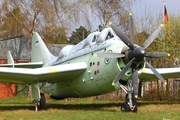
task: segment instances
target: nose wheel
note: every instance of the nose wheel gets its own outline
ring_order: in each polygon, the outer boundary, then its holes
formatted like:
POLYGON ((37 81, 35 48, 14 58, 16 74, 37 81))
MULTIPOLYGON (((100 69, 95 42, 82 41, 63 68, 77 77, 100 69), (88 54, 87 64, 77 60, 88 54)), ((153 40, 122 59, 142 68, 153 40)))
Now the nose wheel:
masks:
POLYGON ((125 103, 123 105, 122 104, 120 108, 121 112, 137 112, 138 110, 136 99, 133 94, 131 94, 132 98, 133 99, 129 99, 128 94, 127 94, 125 99, 125 103))
POLYGON ((120 108, 121 112, 129 112, 130 110, 130 109, 128 105, 129 104, 124 103, 123 106, 122 104, 120 108))
POLYGON ((128 80, 127 84, 127 88, 121 84, 120 83, 120 87, 126 92, 125 101, 125 102, 122 106, 121 104, 120 111, 123 112, 137 112, 138 111, 137 102, 137 98, 135 98, 134 92, 133 88, 134 89, 133 87, 132 80, 128 80))

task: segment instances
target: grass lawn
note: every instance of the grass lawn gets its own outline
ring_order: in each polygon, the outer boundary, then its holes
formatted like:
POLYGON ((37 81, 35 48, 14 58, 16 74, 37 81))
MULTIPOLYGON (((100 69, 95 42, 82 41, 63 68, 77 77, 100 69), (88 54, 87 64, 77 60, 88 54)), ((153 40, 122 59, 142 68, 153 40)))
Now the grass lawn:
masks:
POLYGON ((35 112, 34 109, 34 104, 32 104, 32 100, 29 98, 21 96, 16 97, 4 99, 0 99, 0 120, 54 120, 131 120, 129 119, 136 120, 176 120, 180 119, 180 105, 179 103, 157 102, 144 102, 138 101, 138 112, 136 113, 124 113, 120 112, 119 107, 121 103, 122 105, 122 101, 118 102, 119 101, 110 101, 96 100, 91 98, 73 99, 67 99, 60 101, 56 101, 48 99, 47 102, 46 109, 41 111, 35 112))

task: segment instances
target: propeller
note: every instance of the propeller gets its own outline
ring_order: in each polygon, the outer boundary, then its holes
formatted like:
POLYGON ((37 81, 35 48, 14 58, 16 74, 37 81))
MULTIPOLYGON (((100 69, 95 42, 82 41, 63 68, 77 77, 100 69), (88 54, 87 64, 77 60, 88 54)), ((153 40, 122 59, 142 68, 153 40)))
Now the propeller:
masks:
MULTIPOLYGON (((134 43, 129 40, 123 32, 118 29, 115 25, 111 24, 110 26, 116 34, 129 48, 129 50, 125 51, 129 53, 125 54, 128 56, 128 61, 129 61, 126 65, 118 74, 115 78, 113 82, 113 85, 119 81, 124 75, 130 66, 132 69, 132 79, 133 91, 136 98, 137 98, 138 94, 138 88, 139 82, 138 73, 138 69, 137 67, 140 62, 145 61, 154 74, 163 82, 165 82, 164 78, 158 73, 156 69, 151 66, 145 59, 145 57, 156 58, 166 57, 170 55, 169 54, 165 52, 145 52, 145 50, 154 40, 157 37, 161 30, 163 26, 163 24, 160 25, 146 40, 143 44, 142 47, 134 44, 134 43)), ((99 57, 110 58, 119 58, 124 57, 123 54, 119 53, 102 53, 98 55, 99 57)), ((133 41, 134 38, 133 23, 132 13, 130 13, 130 32, 132 41, 133 41)))
POLYGON ((134 94, 137 99, 138 96, 139 82, 138 74, 138 70, 135 68, 133 68, 132 71, 132 82, 134 94))
POLYGON ((160 58, 170 56, 170 54, 165 52, 147 52, 145 55, 145 57, 156 58, 160 58))
MULTIPOLYGON (((134 44, 134 35, 133 22, 130 22, 130 26, 129 26, 131 38, 131 40, 134 44)), ((133 21, 132 14, 131 12, 130 15, 130 21, 133 21)))
POLYGON ((131 65, 135 58, 134 58, 130 60, 122 70, 120 73, 119 71, 119 73, 114 80, 114 83, 118 82, 122 77, 131 65))
POLYGON ((158 35, 162 29, 163 25, 162 23, 153 33, 149 36, 142 46, 143 49, 146 49, 154 40, 158 35))
POLYGON ((133 44, 124 34, 124 33, 119 30, 115 25, 112 24, 110 25, 111 27, 120 39, 132 50, 134 49, 134 45, 133 44))

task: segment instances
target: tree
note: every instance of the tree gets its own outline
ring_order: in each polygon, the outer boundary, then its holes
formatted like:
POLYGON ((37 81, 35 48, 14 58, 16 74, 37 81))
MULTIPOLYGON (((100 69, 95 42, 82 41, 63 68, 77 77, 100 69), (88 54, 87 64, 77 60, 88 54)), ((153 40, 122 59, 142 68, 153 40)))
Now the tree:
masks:
POLYGON ((7 38, 17 36, 22 35, 24 30, 22 26, 23 25, 19 23, 16 19, 17 17, 17 19, 22 21, 24 20, 21 14, 21 12, 19 8, 18 7, 14 8, 10 13, 10 11, 6 13, 4 17, 2 19, 3 23, 2 21, 2 26, 1 28, 2 32, 2 36, 3 38, 7 38), (14 17, 15 15, 16 17, 16 18, 14 17))
POLYGON ((68 41, 66 40, 68 39, 67 36, 67 31, 66 33, 67 29, 62 27, 57 27, 52 30, 48 30, 52 28, 51 27, 47 27, 49 26, 45 27, 46 34, 44 35, 45 41, 46 42, 52 44, 67 44, 68 41))
POLYGON ((84 39, 89 35, 90 31, 88 31, 85 27, 81 26, 77 29, 75 30, 77 31, 73 31, 71 37, 69 37, 70 43, 72 44, 76 44, 83 40, 84 39))
MULTIPOLYGON (((174 15, 170 14, 169 17, 169 22, 170 28, 167 29, 168 26, 165 26, 158 36, 153 42, 146 50, 147 51, 155 51, 166 52, 171 54, 171 56, 166 58, 150 58, 146 59, 149 63, 150 61, 152 65, 157 68, 172 67, 176 67, 180 65, 179 59, 180 55, 179 49, 180 29, 179 31, 180 26, 180 22, 179 21, 180 17, 178 14, 174 15), (171 34, 166 34, 169 33, 171 34)), ((135 44, 136 42, 139 46, 140 45, 145 42, 143 42, 141 37, 136 38, 136 35, 143 32, 141 31, 143 31, 147 34, 144 40, 150 35, 152 31, 156 29, 162 22, 163 18, 162 15, 152 16, 150 15, 153 15, 149 12, 150 13, 143 13, 145 14, 141 17, 143 18, 138 18, 136 21, 137 24, 133 24, 135 25, 135 44), (142 42, 142 43, 140 42, 141 40, 142 42)), ((172 80, 168 80, 170 79, 166 80, 167 84, 166 87, 162 82, 158 82, 157 80, 156 84, 153 84, 153 86, 157 86, 154 88, 158 91, 157 94, 159 100, 162 100, 163 96, 162 97, 162 93, 166 93, 164 95, 168 96, 167 100, 172 90, 171 88, 170 90, 170 84, 172 80)))
POLYGON ((2 17, 2 21, 3 21, 1 26, 1 30, 2 34, 1 33, 1 38, 9 38, 14 39, 13 41, 5 43, 7 44, 4 50, 3 48, 3 50, 7 55, 7 50, 9 49, 8 47, 12 48, 11 49, 11 53, 15 56, 12 56, 16 59, 20 59, 21 55, 21 52, 22 54, 24 48, 27 44, 28 39, 21 36, 21 35, 23 35, 24 34, 26 30, 24 29, 22 24, 19 23, 19 21, 17 21, 17 19, 21 21, 22 21, 26 20, 22 17, 21 12, 19 8, 20 7, 15 7, 17 8, 13 8, 13 10, 8 12, 2 17), (19 37, 18 39, 14 38, 16 36, 20 36, 22 37, 21 38, 19 37), (16 15, 16 19, 15 17, 16 15))
POLYGON ((20 7, 21 13, 22 17, 23 15, 24 21, 19 20, 14 14, 14 16, 16 19, 26 30, 24 34, 29 37, 32 37, 32 33, 34 32, 38 32, 40 34, 44 41, 46 41, 50 43, 66 43, 67 41, 67 30, 78 23, 82 20, 79 16, 83 17, 79 11, 79 8, 83 5, 81 4, 85 4, 85 1, 79 1, 63 0, 43 0, 35 1, 37 0, 20 1, 8 0, 7 2, 4 0, 4 2, 9 4, 6 4, 7 8, 9 6, 11 7, 6 11, 11 11, 10 8, 12 9, 16 7, 20 7), (56 40, 55 37, 59 37, 56 40))
POLYGON ((180 59, 180 54, 179 49, 180 51, 179 47, 180 47, 179 41, 180 37, 180 21, 179 23, 180 16, 172 15, 171 17, 170 15, 170 20, 168 24, 170 25, 170 28, 169 29, 165 28, 168 27, 167 25, 165 26, 163 31, 162 32, 162 36, 157 42, 157 48, 158 50, 162 50, 171 54, 171 56, 167 58, 164 58, 164 62, 163 67, 176 67, 180 66, 179 57, 180 59), (166 34, 169 32, 171 34, 166 34))
POLYGON ((78 0, 74 1, 68 0, 38 0, 40 1, 32 0, 24 1, 18 0, 20 1, 8 0, 2 0, 2 5, 1 14, 11 13, 14 18, 18 24, 18 26, 21 26, 21 31, 24 35, 28 37, 32 37, 32 33, 34 32, 38 32, 43 39, 44 40, 50 43, 66 43, 67 34, 69 33, 78 26, 84 26, 90 30, 94 27, 94 23, 92 21, 96 20, 97 18, 97 23, 98 25, 101 20, 102 25, 106 26, 109 21, 113 20, 114 23, 120 23, 121 27, 124 28, 122 26, 126 25, 126 21, 128 20, 128 11, 130 3, 131 2, 137 0, 118 1, 120 0, 99 0, 92 1, 86 0, 78 0), (15 8, 18 8, 20 14, 15 14, 15 8), (58 37, 55 41, 55 39, 58 35, 58 37), (59 31, 60 33, 57 32, 59 31), (62 37, 61 39, 59 38, 62 37))
POLYGON ((121 0, 96 0, 92 1, 88 1, 86 2, 90 4, 85 5, 87 9, 92 8, 90 9, 92 13, 92 18, 98 19, 99 22, 100 20, 100 24, 104 26, 104 27, 108 25, 108 22, 112 22, 118 26, 124 31, 125 31, 129 30, 128 25, 129 15, 130 7, 136 0, 125 0, 127 1, 121 0), (90 5, 89 6, 89 7, 86 6, 90 5))

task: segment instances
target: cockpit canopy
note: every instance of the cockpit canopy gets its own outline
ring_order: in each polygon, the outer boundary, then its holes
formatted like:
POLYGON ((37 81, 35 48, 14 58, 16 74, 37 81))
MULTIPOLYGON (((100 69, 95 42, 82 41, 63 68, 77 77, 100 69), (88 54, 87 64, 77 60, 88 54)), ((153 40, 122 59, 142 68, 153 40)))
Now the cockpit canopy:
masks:
POLYGON ((96 42, 99 36, 100 32, 94 32, 90 34, 89 34, 85 40, 84 39, 84 43, 85 41, 84 46, 90 45, 94 45, 96 42))
POLYGON ((60 57, 66 56, 73 53, 86 47, 98 44, 110 39, 114 37, 115 35, 114 31, 110 28, 106 28, 100 32, 94 32, 88 35, 87 38, 86 38, 79 43, 75 45, 69 45, 65 47, 61 50, 59 56, 60 54, 60 57))
POLYGON ((99 39, 98 37, 97 43, 102 42, 103 42, 112 38, 113 38, 115 33, 114 32, 111 28, 105 28, 104 31, 103 29, 99 35, 99 39))

